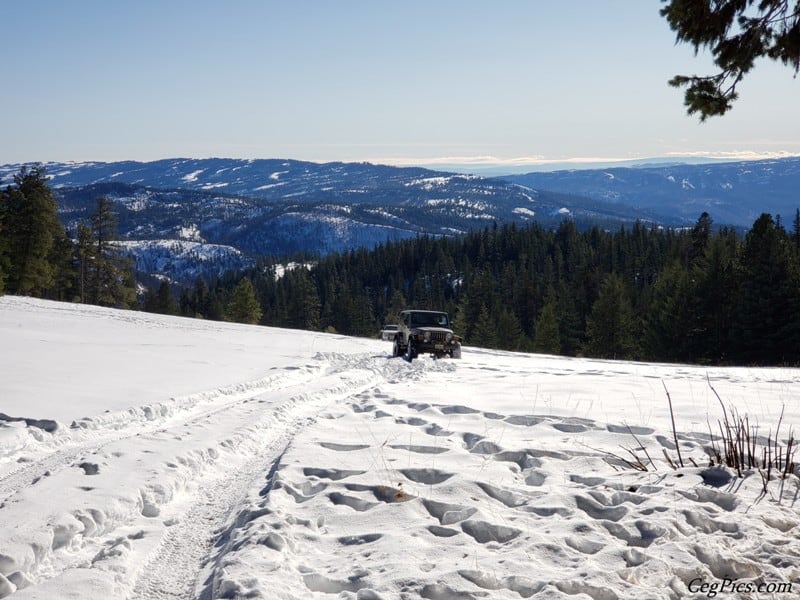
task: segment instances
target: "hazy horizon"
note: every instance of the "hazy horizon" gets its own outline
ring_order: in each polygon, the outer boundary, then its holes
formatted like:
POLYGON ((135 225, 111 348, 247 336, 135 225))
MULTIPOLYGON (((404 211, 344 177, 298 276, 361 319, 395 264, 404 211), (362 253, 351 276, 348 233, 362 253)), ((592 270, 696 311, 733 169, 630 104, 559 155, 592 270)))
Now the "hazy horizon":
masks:
POLYGON ((270 0, 236 0, 223 4, 204 0, 123 4, 89 0, 77 4, 46 0, 32 4, 0 3, 0 18, 5 25, 0 50, 13 69, 0 105, 6 119, 0 163, 147 160, 178 156, 283 157, 319 162, 375 162, 393 164, 486 164, 509 165, 555 163, 579 165, 590 159, 608 162, 675 156, 722 157, 800 155, 800 124, 793 117, 800 83, 786 66, 760 61, 740 85, 740 98, 728 115, 702 122, 685 114, 683 92, 666 84, 676 74, 712 74, 709 56, 675 43, 675 36, 659 13, 660 0, 574 0, 557 4, 511 0, 498 4, 467 0, 391 5, 354 0, 281 3, 270 0))
POLYGON ((551 172, 569 170, 586 170, 620 168, 638 168, 676 164, 719 164, 731 162, 770 160, 800 157, 800 155, 781 154, 777 155, 759 155, 747 154, 736 156, 656 156, 638 159, 584 159, 557 161, 494 161, 486 157, 476 161, 460 160, 456 157, 447 157, 439 159, 419 159, 347 161, 316 161, 284 156, 269 156, 244 158, 223 156, 203 157, 181 156, 164 157, 151 160, 143 160, 128 159, 108 161, 99 160, 79 161, 26 161, 5 163, 0 166, 11 167, 38 164, 48 165, 128 162, 147 163, 169 160, 290 160, 320 164, 331 163, 368 163, 387 166, 424 168, 435 171, 480 175, 489 177, 537 172, 551 172))

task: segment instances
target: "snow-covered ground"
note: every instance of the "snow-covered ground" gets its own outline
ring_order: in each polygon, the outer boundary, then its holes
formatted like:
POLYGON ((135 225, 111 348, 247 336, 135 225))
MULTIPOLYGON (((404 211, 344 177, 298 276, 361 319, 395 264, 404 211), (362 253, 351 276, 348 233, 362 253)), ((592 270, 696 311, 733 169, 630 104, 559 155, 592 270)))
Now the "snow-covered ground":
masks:
POLYGON ((800 423, 800 371, 792 369, 703 368, 527 355, 465 348, 462 361, 421 358, 411 364, 389 357, 390 344, 374 340, 191 320, 10 297, 0 298, 0 412, 22 421, 0 421, 0 597, 108 599, 211 598, 345 598, 349 599, 592 598, 793 598, 800 590, 800 487, 796 476, 770 482, 766 495, 757 471, 740 480, 727 471, 705 467, 709 422, 716 432, 722 409, 712 389, 767 434, 782 414, 781 439, 800 423), (663 452, 676 460, 667 396, 672 400, 682 456, 700 465, 673 470, 663 452), (643 460, 647 472, 627 467, 633 452, 643 460))

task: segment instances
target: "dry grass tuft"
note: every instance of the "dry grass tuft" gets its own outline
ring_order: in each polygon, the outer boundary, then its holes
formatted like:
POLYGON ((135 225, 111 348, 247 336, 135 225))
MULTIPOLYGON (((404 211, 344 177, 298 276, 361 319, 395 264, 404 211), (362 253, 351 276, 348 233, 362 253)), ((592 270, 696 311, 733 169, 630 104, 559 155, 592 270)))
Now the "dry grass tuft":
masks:
MULTIPOLYGON (((795 455, 797 445, 792 428, 788 432, 788 437, 782 445, 780 435, 783 418, 783 409, 773 432, 771 428, 765 437, 759 435, 759 424, 751 422, 748 414, 740 415, 734 406, 729 411, 709 380, 708 385, 719 402, 722 409, 723 419, 718 421, 719 435, 717 439, 709 422, 710 446, 707 450, 709 457, 709 466, 724 466, 734 470, 740 479, 754 469, 759 472, 763 483, 763 494, 767 494, 767 486, 774 476, 784 479, 795 472, 795 455)), ((664 454, 671 466, 676 469, 684 466, 678 443, 673 409, 671 399, 665 385, 673 427, 673 435, 678 459, 676 464, 664 450, 664 454)))

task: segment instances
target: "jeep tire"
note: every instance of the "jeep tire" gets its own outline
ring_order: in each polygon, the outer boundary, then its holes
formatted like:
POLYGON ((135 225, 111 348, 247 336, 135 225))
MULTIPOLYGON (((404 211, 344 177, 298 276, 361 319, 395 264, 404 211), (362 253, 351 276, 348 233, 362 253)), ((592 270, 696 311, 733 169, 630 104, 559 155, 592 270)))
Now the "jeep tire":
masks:
POLYGON ((407 345, 405 349, 405 355, 404 357, 410 364, 415 356, 415 353, 413 345, 413 342, 410 338, 407 345))

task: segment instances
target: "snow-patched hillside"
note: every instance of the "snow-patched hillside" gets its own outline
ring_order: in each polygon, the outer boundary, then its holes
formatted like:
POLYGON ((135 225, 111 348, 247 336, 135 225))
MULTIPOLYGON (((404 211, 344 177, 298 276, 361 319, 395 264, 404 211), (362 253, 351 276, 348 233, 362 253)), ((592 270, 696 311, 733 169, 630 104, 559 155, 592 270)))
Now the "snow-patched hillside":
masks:
POLYGON ((706 598, 726 584, 724 597, 791 598, 800 588, 800 489, 796 476, 770 482, 766 496, 758 472, 739 480, 726 470, 705 468, 709 422, 715 427, 722 410, 710 386, 767 434, 783 412, 782 438, 800 422, 800 371, 788 369, 706 368, 521 355, 466 347, 462 361, 421 359, 411 364, 389 357, 390 345, 376 340, 190 320, 3 296, 0 309, 0 598, 347 598, 356 600, 410 598, 706 598), (682 455, 701 466, 672 470, 662 451, 675 458, 665 386, 672 398, 682 455), (646 472, 629 469, 621 460, 643 445, 652 459, 646 472))
MULTIPOLYGON (((557 226, 567 214, 582 226, 588 223, 612 227, 636 221, 670 223, 655 211, 643 212, 633 206, 611 206, 604 202, 533 189, 498 179, 433 171, 415 167, 395 167, 365 163, 318 163, 279 159, 246 160, 217 158, 199 159, 174 158, 142 163, 137 161, 48 163, 44 164, 64 227, 71 233, 95 211, 99 196, 110 200, 116 213, 120 238, 126 242, 140 272, 193 284, 198 272, 209 278, 228 268, 241 270, 258 257, 341 252, 427 235, 452 236, 502 223, 526 224, 535 221, 542 226, 557 226), (203 243, 200 253, 185 242, 203 243)), ((22 164, 0 165, 0 186, 12 183, 22 164)))
POLYGON ((766 160, 696 164, 658 164, 598 169, 565 170, 552 172, 511 175, 502 179, 538 189, 555 191, 638 208, 645 211, 654 210, 669 214, 672 222, 693 222, 706 210, 716 223, 749 228, 762 212, 782 216, 785 220, 796 213, 797 205, 797 190, 800 183, 800 156, 766 160))

